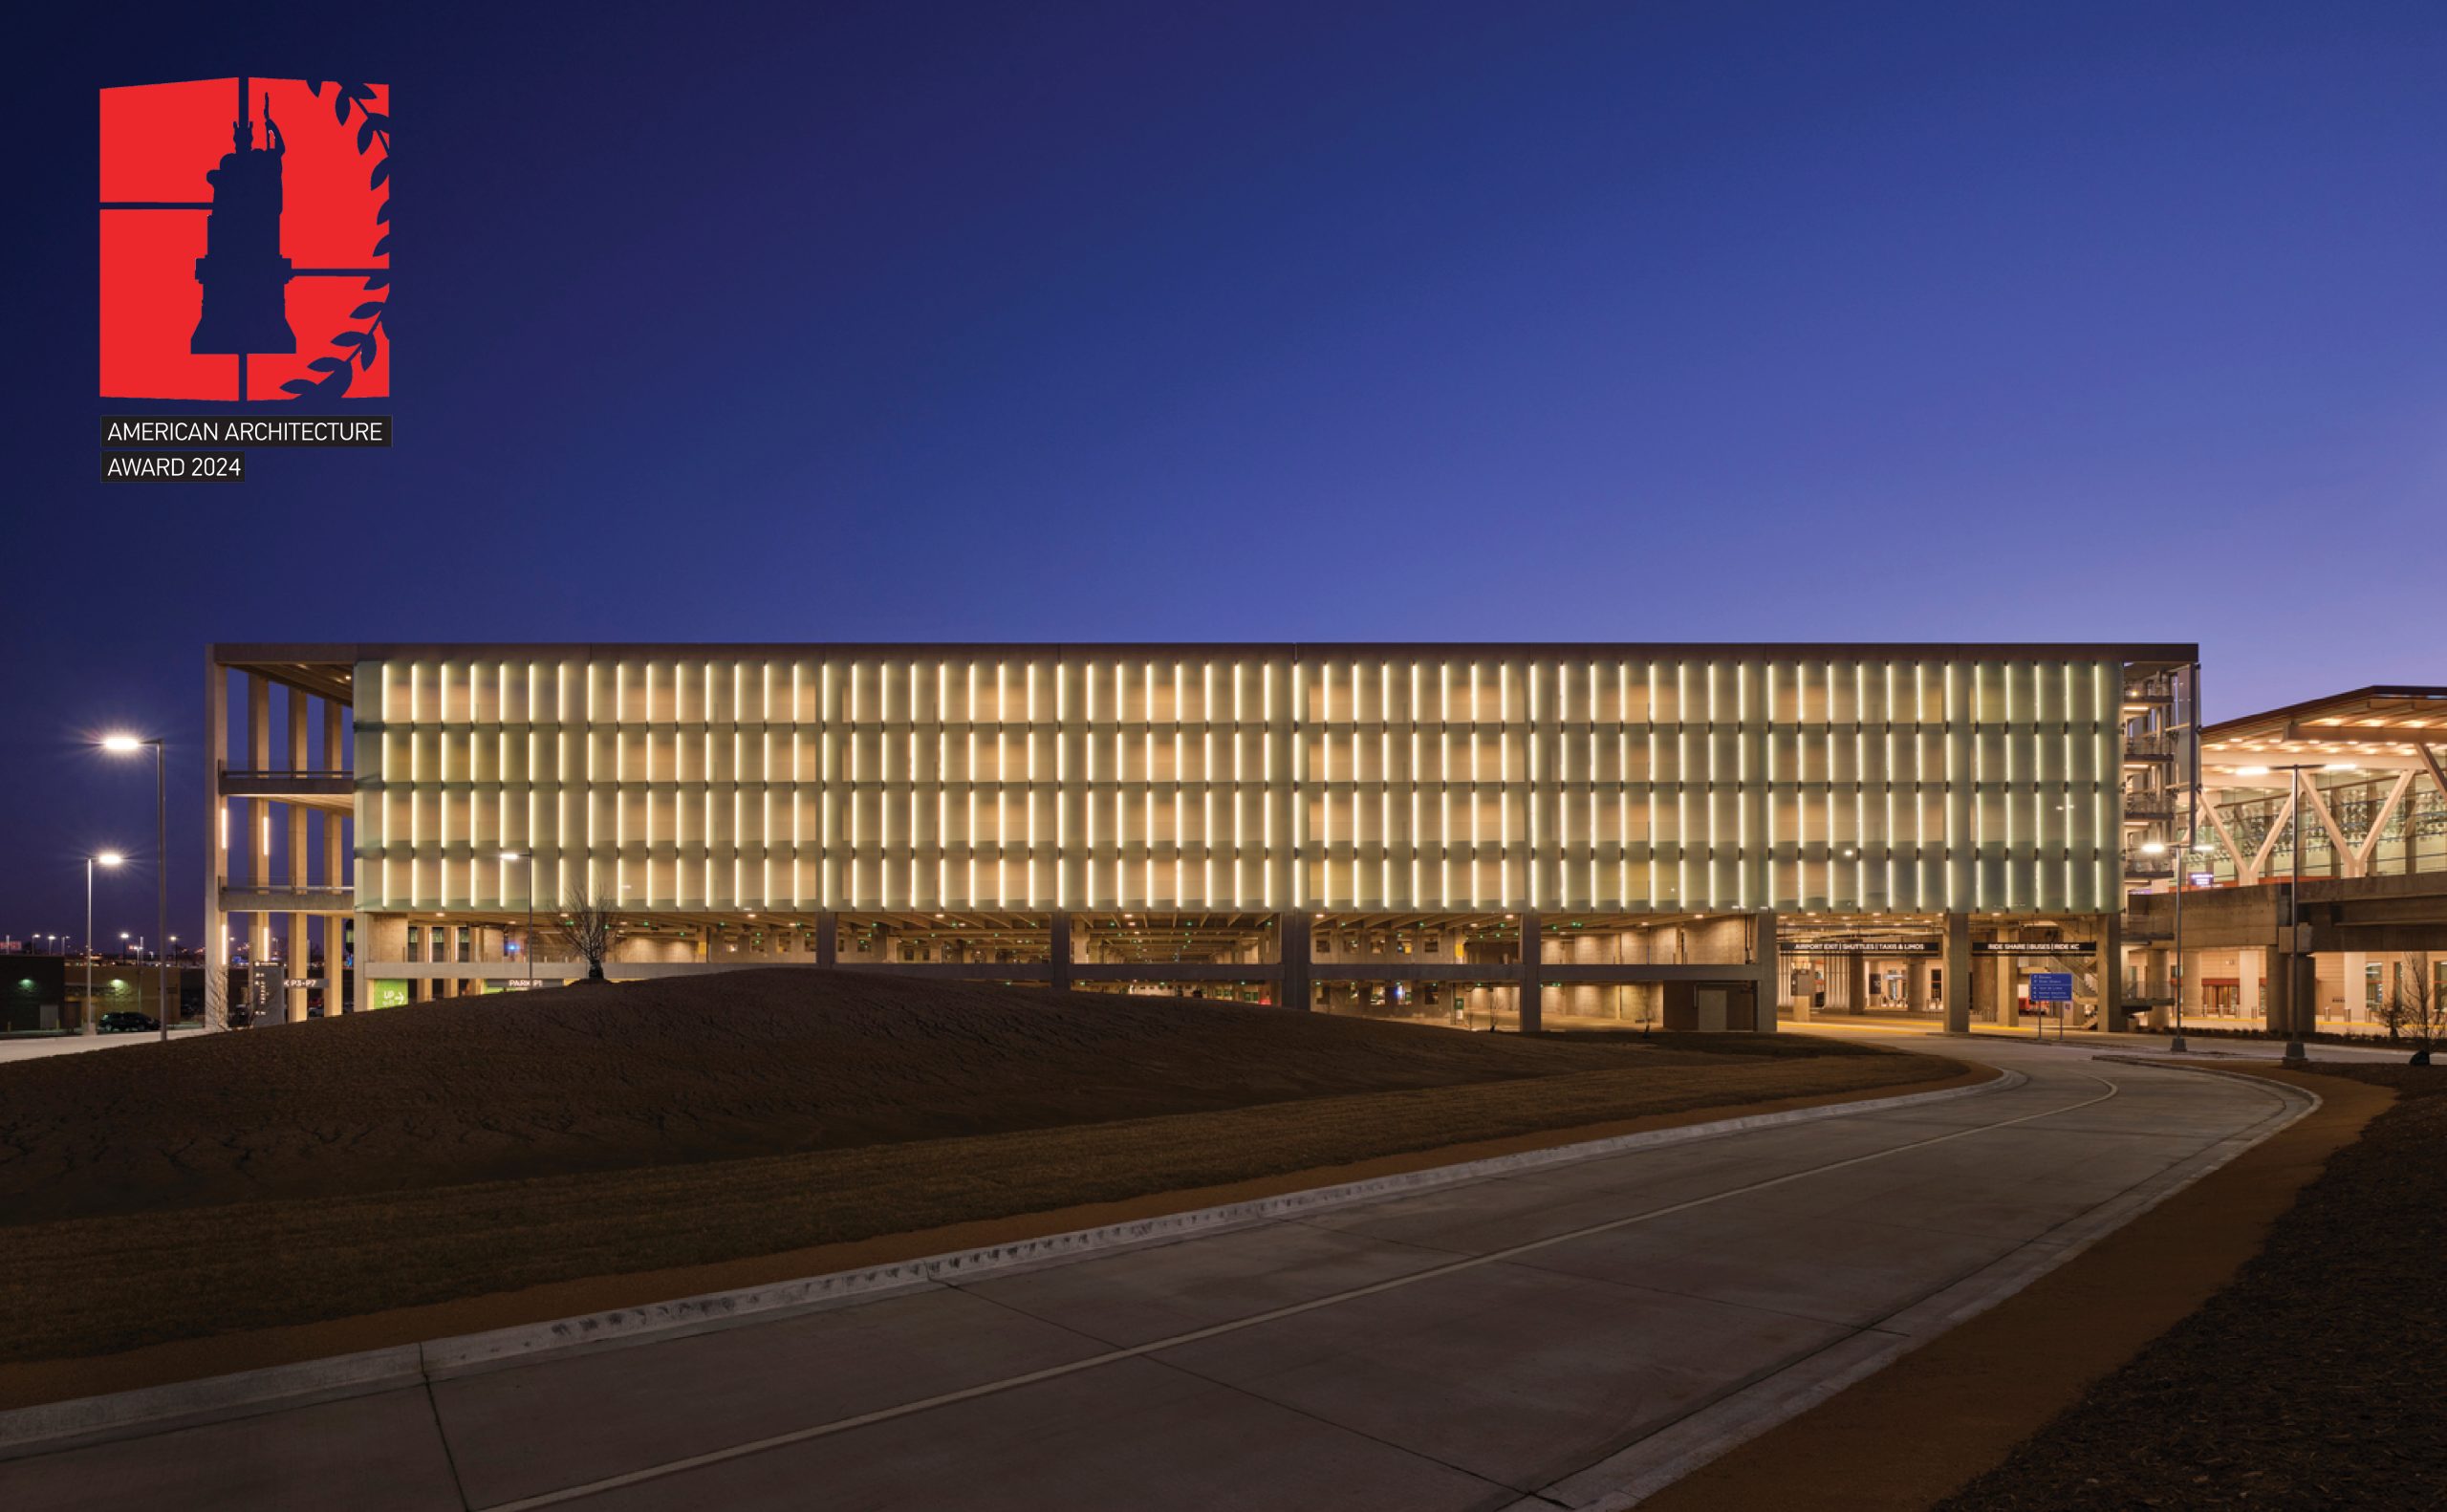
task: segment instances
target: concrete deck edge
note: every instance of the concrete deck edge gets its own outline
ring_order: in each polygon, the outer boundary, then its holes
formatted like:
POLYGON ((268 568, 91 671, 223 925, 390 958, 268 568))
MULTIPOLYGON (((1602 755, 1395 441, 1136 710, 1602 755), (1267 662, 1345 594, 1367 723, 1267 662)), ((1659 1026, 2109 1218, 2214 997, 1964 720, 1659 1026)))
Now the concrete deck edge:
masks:
POLYGON ((2008 1252, 1982 1268, 1649 1436, 1518 1501, 1505 1512, 1625 1512, 1693 1472, 1872 1375, 1901 1356, 2019 1293, 2110 1235, 2316 1111, 2324 1100, 2311 1089, 2209 1067, 2179 1066, 2126 1054, 2096 1054, 2092 1060, 2241 1080, 2294 1104, 2291 1111, 2223 1137, 2176 1165, 2008 1252))
POLYGON ((2022 1072, 2001 1069, 2000 1075, 1970 1085, 1753 1114, 1561 1145, 765 1285, 223 1375, 0 1412, 0 1461, 516 1366, 564 1352, 627 1347, 824 1309, 985 1275, 1180 1242, 1199 1235, 1488 1177, 1776 1127, 1914 1107, 2013 1089, 2028 1080, 2022 1072))

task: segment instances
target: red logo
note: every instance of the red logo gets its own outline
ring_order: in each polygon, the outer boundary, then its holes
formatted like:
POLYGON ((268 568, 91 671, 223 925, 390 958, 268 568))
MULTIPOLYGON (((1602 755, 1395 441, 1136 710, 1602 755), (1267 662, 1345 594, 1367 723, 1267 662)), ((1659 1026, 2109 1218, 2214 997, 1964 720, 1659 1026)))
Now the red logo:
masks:
POLYGON ((99 394, 108 398, 277 400, 389 397, 391 364, 386 318, 389 279, 389 91, 383 85, 253 78, 227 78, 100 90, 99 394))

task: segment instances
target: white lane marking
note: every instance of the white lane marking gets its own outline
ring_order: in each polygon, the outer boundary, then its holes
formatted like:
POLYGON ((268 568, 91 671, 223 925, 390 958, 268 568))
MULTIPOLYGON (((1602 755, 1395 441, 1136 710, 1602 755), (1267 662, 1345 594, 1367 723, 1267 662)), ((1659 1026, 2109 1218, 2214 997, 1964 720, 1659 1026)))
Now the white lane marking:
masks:
POLYGON ((529 1512, 702 1468, 1140 1357, 1449 1275, 1759 1191, 1973 1135, 2077 1112, 2118 1095, 2117 1083, 2087 1071, 2078 1073, 2108 1088, 2104 1093, 2073 1105, 1916 1140, 1627 1216, 1231 1321, 826 1423, 772 1436, 509 1501, 490 1504, 480 1512, 529 1512))

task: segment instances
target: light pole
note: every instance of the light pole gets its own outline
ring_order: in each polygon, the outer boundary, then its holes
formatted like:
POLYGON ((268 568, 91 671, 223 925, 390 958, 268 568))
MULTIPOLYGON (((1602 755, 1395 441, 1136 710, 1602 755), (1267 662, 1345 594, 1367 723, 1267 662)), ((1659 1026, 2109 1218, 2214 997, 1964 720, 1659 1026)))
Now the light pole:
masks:
POLYGON ((2316 1027, 2316 975, 2306 992, 2302 965, 2299 892, 2302 874, 2300 825, 2302 780, 2305 771, 2359 769, 2353 763, 2296 763, 2269 767, 2289 772, 2288 834, 2290 873, 2285 921, 2285 951, 2288 1013, 2287 1037, 2281 1063, 2288 1065, 2306 1065, 2305 1026, 2316 1027))
POLYGON ((2306 1017, 2300 959, 2300 924, 2299 891, 2302 860, 2299 840, 2301 764, 2289 766, 2289 859, 2291 875, 2288 892, 2286 956, 2288 1012, 2288 1038, 2281 1058, 2284 1064, 2298 1065, 2306 1063, 2303 1027, 2306 1017))
POLYGON ((93 918, 94 866, 116 867, 123 863, 123 856, 117 852, 104 852, 85 858, 87 883, 83 1008, 80 1034, 95 1035, 98 1032, 93 987, 94 942, 92 939, 93 918))
MULTIPOLYGON (((135 754, 149 745, 156 756, 157 777, 157 830, 158 925, 155 939, 167 937, 167 889, 165 744, 159 738, 120 733, 107 736, 101 741, 102 749, 113 754, 135 754)), ((160 1030, 162 1041, 166 1044, 174 1014, 170 991, 167 960, 164 956, 159 974, 162 990, 160 1030)))
POLYGON ((532 925, 534 888, 531 853, 507 850, 500 853, 500 858, 504 863, 522 862, 527 864, 526 884, 527 923, 522 947, 522 954, 526 970, 526 988, 531 991, 535 986, 532 925))

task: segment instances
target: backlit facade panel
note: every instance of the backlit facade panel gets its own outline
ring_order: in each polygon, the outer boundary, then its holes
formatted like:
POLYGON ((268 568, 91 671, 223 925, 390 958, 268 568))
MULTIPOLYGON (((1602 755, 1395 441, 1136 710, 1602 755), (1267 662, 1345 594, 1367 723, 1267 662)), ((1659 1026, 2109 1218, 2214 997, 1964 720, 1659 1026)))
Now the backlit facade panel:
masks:
POLYGON ((389 649, 355 662, 358 910, 515 910, 527 903, 527 869, 500 853, 532 851, 536 895, 548 907, 584 886, 628 909, 703 914, 830 910, 1462 911, 1512 910, 2084 913, 2118 906, 2124 654, 2111 648, 1227 647, 730 648, 567 647, 389 649))

